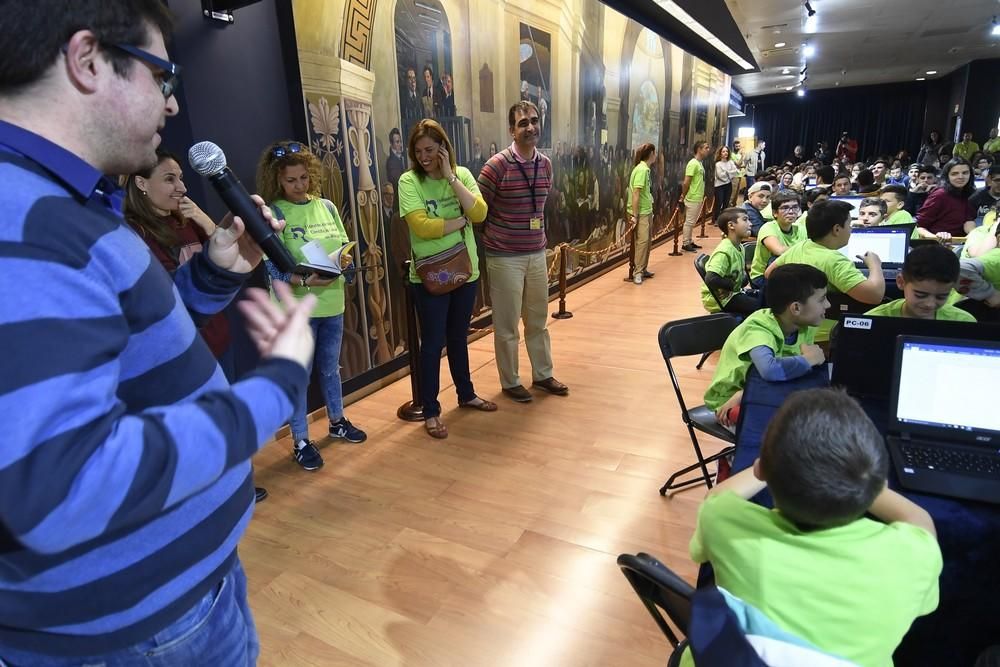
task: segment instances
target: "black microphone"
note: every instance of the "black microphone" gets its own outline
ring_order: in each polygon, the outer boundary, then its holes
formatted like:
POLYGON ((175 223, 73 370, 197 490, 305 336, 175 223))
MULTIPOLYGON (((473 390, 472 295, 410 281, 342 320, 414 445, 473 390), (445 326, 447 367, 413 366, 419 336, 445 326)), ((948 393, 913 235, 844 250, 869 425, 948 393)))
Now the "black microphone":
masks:
POLYGON ((297 264, 292 255, 263 216, 244 186, 228 167, 224 152, 214 143, 204 140, 191 147, 188 154, 190 166, 198 173, 208 179, 233 214, 240 217, 245 226, 246 230, 280 271, 290 273, 295 271, 297 264))

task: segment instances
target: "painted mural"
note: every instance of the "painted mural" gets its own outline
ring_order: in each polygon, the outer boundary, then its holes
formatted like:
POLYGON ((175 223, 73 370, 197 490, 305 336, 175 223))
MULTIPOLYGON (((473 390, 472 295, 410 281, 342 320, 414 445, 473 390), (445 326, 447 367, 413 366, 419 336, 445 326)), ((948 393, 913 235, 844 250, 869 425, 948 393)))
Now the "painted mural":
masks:
MULTIPOLYGON (((443 125, 455 146, 457 160, 476 174, 488 158, 511 143, 506 112, 517 100, 528 99, 538 106, 542 123, 541 149, 554 160, 554 186, 546 203, 545 222, 553 270, 559 243, 572 247, 570 272, 575 275, 598 270, 627 253, 625 201, 633 147, 648 141, 659 147, 654 179, 654 234, 665 232, 692 144, 704 138, 715 145, 725 134, 730 78, 690 56, 657 35, 594 0, 328 0, 292 0, 310 144, 325 165, 324 193, 337 204, 352 238, 360 243, 364 265, 378 267, 364 273, 349 287, 342 360, 345 381, 405 354, 406 319, 400 264, 410 256, 406 224, 399 218, 396 190, 400 175, 409 168, 406 147, 409 131, 420 118, 433 117, 443 125)), ((488 315, 488 278, 485 274, 476 310, 488 315)))

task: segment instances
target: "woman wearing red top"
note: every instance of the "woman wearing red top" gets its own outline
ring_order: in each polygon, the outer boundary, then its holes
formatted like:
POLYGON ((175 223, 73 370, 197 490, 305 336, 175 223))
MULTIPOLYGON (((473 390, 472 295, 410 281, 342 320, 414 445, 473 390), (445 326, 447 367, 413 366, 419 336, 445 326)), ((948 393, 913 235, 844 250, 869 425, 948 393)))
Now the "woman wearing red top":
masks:
MULTIPOLYGON (((157 149, 157 163, 155 167, 127 176, 124 180, 125 196, 123 212, 126 221, 146 243, 154 256, 171 275, 197 252, 201 252, 217 226, 197 205, 188 198, 178 157, 163 149, 157 149)), ((199 328, 199 332, 216 358, 229 382, 235 381, 235 367, 231 347, 229 325, 224 313, 220 311, 199 328)), ((263 487, 255 487, 255 499, 259 502, 269 494, 263 487)))
POLYGON ((921 237, 928 237, 927 232, 942 241, 948 241, 954 236, 963 236, 975 226, 975 212, 968 199, 974 192, 971 164, 963 158, 953 158, 943 166, 943 185, 932 191, 918 211, 916 217, 921 237))

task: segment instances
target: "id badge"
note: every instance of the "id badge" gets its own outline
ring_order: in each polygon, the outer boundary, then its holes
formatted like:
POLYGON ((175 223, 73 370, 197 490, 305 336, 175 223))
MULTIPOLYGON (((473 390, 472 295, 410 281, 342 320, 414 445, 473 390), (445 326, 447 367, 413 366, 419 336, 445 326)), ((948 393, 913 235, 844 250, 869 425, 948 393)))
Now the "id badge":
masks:
POLYGON ((532 217, 530 220, 530 230, 538 230, 542 229, 542 217, 532 217))

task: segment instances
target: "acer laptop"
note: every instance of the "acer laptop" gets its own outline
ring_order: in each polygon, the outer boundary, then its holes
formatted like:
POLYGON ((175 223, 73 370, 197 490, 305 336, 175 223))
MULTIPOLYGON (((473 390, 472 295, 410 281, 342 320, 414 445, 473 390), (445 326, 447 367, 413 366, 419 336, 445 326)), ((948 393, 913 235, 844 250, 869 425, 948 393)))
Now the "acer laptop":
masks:
POLYGON ((897 339, 900 335, 929 336, 941 339, 957 339, 1000 340, 1000 325, 897 317, 846 314, 833 331, 831 341, 831 361, 832 365, 831 384, 845 388, 854 397, 884 401, 889 400, 892 381, 894 357, 897 339))
POLYGON ((1000 374, 1000 342, 970 341, 903 336, 897 342, 887 440, 891 458, 900 484, 905 488, 920 492, 1000 504, 1000 410, 995 409, 995 393, 991 390, 1000 374))

